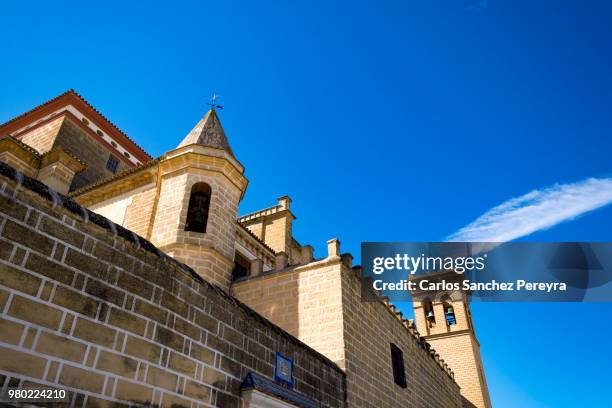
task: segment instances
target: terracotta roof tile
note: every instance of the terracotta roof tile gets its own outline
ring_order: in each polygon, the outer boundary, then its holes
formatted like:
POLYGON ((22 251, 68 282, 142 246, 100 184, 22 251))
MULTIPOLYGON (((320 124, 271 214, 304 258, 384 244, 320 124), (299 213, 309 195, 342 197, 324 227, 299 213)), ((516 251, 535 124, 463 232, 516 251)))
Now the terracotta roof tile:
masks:
POLYGON ((65 98, 72 96, 78 98, 86 107, 90 109, 111 127, 115 131, 131 143, 137 150, 141 152, 144 157, 146 157, 147 161, 153 159, 150 155, 132 139, 128 136, 110 120, 101 113, 92 105, 78 93, 73 89, 71 89, 27 111, 22 114, 15 117, 0 125, 0 130, 13 123, 52 104, 53 103, 65 98))
POLYGON ((5 122, 0 124, 0 128, 12 123, 34 112, 39 110, 44 107, 49 105, 54 102, 71 93, 72 93, 78 96, 82 99, 73 89, 67 91, 41 104, 5 122))

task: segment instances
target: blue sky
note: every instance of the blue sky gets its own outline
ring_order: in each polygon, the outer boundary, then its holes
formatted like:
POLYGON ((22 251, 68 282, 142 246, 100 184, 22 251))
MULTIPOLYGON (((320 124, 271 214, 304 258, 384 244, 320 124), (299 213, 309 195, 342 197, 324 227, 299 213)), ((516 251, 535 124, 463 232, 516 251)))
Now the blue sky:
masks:
MULTIPOLYGON (((2 122, 72 87, 154 156, 174 148, 207 109, 205 103, 212 91, 223 95, 225 108, 220 115, 236 156, 245 165, 250 184, 241 208, 243 213, 274 204, 276 198, 287 193, 294 199, 295 233, 300 242, 313 244, 319 257, 325 254, 325 240, 338 235, 344 249, 358 257, 360 241, 441 241, 505 200, 559 183, 574 183, 589 177, 608 178, 611 172, 612 96, 611 5, 604 1, 525 1, 468 0, 354 1, 346 2, 201 2, 139 6, 127 4, 47 3, 19 7, 17 2, 4 4, 0 37, 3 41, 0 69, 0 118, 2 122)), ((607 387, 607 372, 612 360, 607 349, 611 330, 602 324, 612 311, 611 304, 473 304, 473 308, 494 407, 541 407, 612 406, 607 387)), ((611 241, 612 207, 604 207, 523 239, 538 241, 611 241)))

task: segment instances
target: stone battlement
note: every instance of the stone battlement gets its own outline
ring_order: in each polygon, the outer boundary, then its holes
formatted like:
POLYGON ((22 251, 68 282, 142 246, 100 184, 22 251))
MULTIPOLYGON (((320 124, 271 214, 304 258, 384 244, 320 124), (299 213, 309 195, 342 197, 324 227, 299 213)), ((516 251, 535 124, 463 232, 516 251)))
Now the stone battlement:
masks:
POLYGON ((290 208, 291 199, 287 196, 283 196, 278 199, 278 204, 273 206, 262 209, 239 217, 238 220, 241 223, 247 223, 258 219, 264 217, 274 215, 282 211, 289 210, 290 208))
MULTIPOLYGON (((440 356, 426 340, 425 338, 421 336, 416 327, 414 321, 404 318, 402 313, 394 304, 390 302, 389 298, 385 296, 381 296, 377 293, 376 301, 384 305, 392 316, 401 322, 403 326, 410 335, 422 349, 426 351, 450 377, 454 379, 454 374, 451 368, 444 361, 440 356)), ((362 267, 358 265, 353 267, 352 269, 355 273, 356 277, 360 280, 361 284, 365 284, 362 274, 362 267)))

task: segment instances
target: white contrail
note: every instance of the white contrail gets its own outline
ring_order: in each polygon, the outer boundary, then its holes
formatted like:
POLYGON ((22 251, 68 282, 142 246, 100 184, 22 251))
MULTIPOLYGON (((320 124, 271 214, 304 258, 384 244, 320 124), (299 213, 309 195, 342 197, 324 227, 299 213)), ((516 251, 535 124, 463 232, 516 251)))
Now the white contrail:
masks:
POLYGON ((511 199, 488 211, 474 221, 448 237, 447 241, 482 242, 505 242, 528 235, 536 231, 549 228, 565 221, 571 220, 585 213, 604 206, 612 202, 612 178, 590 178, 583 181, 569 184, 560 184, 541 190, 535 190, 522 196, 511 199))

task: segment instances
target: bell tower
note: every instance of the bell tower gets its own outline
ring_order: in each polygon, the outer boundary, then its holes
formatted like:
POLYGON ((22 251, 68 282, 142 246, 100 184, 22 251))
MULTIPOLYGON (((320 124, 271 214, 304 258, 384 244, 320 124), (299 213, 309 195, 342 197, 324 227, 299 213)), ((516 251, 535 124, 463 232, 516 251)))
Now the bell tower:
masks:
MULTIPOLYGON (((426 292, 412 291, 413 306, 416 325, 419 332, 454 372, 456 381, 461 388, 462 399, 464 408, 492 408, 480 352, 480 345, 476 337, 470 309, 469 294, 463 291, 443 292, 426 292)), ((456 281, 460 275, 452 271, 430 274, 414 279, 417 283, 425 277, 429 282, 444 280, 448 282, 456 281)))
POLYGON ((218 116, 213 106, 188 134, 176 149, 166 153, 160 162, 157 178, 157 188, 154 220, 150 228, 150 238, 152 243, 171 256, 189 265, 205 279, 225 289, 229 289, 234 260, 236 225, 238 205, 244 195, 248 182, 244 175, 244 168, 234 156, 218 116))

